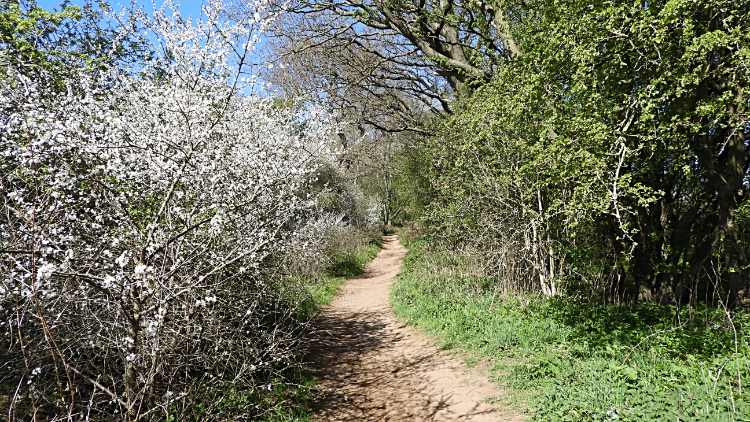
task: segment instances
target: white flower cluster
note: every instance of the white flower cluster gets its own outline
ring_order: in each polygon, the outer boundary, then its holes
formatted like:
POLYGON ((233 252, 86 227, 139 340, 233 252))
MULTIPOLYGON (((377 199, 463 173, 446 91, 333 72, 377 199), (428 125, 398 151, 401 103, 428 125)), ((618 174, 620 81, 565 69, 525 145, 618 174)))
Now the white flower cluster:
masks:
POLYGON ((384 206, 382 201, 378 195, 368 198, 367 204, 364 215, 365 224, 369 226, 376 226, 383 221, 384 206))

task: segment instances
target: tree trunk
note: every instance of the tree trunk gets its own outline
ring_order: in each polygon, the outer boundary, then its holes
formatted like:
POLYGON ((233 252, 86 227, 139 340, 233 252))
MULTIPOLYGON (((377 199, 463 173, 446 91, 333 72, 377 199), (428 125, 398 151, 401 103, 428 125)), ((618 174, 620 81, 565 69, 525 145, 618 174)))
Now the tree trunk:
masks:
POLYGON ((137 396, 137 376, 136 359, 134 359, 138 352, 140 337, 141 325, 140 327, 141 311, 140 306, 137 300, 133 300, 132 309, 127 311, 133 312, 129 315, 130 327, 129 335, 131 340, 127 348, 127 355, 125 359, 125 389, 128 412, 130 420, 136 420, 138 412, 136 408, 137 396))

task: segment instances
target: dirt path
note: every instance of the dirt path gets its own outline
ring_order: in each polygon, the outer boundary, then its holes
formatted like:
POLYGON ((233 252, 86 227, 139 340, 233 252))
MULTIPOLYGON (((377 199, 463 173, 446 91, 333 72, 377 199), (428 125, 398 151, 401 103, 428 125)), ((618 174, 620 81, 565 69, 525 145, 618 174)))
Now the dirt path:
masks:
POLYGON ((399 271, 406 249, 397 241, 396 236, 385 236, 383 249, 361 275, 350 280, 342 286, 340 294, 320 315, 314 326, 312 347, 310 351, 311 369, 318 380, 322 393, 313 403, 314 421, 471 421, 475 422, 522 421, 526 419, 520 415, 503 415, 486 402, 486 398, 499 396, 503 393, 487 381, 487 375, 476 369, 469 369, 454 357, 443 355, 426 339, 412 327, 407 327, 390 312, 389 295, 393 279, 399 271))

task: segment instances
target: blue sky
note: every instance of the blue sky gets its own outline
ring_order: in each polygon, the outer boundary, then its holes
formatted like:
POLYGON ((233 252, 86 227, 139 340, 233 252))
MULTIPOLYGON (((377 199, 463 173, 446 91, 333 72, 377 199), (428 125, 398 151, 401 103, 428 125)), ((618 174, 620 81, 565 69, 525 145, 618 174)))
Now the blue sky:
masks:
MULTIPOLYGON (((185 19, 191 18, 191 20, 199 19, 201 15, 202 4, 202 0, 183 1, 173 0, 175 4, 179 5, 178 9, 182 18, 185 19)), ((133 0, 136 6, 143 6, 143 10, 149 14, 153 13, 155 4, 158 9, 164 2, 164 0, 154 0, 154 3, 150 0, 133 0)), ((56 8, 59 10, 63 0, 36 0, 36 5, 50 11, 56 8)), ((130 6, 130 2, 118 2, 115 0, 109 0, 110 4, 116 11, 121 9, 121 5, 126 5, 130 6)), ((72 5, 83 5, 86 0, 69 0, 68 3, 72 5)), ((255 46, 260 48, 264 42, 262 36, 260 42, 255 46)), ((265 94, 269 94, 264 88, 261 92, 265 94)), ((262 75, 260 75, 260 79, 262 82, 262 75)))
MULTIPOLYGON (((176 5, 178 5, 178 10, 182 18, 194 20, 200 18, 202 13, 202 6, 203 2, 200 0, 187 0, 185 1, 173 0, 176 5)), ((155 4, 156 8, 160 8, 163 4, 164 0, 132 0, 132 2, 119 2, 115 0, 108 0, 115 11, 121 10, 122 6, 134 4, 138 7, 142 6, 144 11, 149 15, 153 13, 155 4)), ((65 1, 63 0, 36 0, 36 5, 52 12, 53 8, 61 9, 60 5, 65 1)), ((72 5, 83 5, 86 0, 68 0, 67 2, 72 5)), ((257 48, 261 48, 265 41, 261 35, 260 41, 256 45, 257 48)))
MULTIPOLYGON (((194 19, 199 17, 201 13, 202 3, 200 0, 194 0, 188 1, 179 2, 179 8, 181 16, 184 18, 192 17, 194 19)), ((38 6, 48 10, 58 7, 62 4, 63 0, 37 0, 36 2, 38 6)), ((144 11, 150 14, 154 10, 152 2, 149 0, 135 0, 133 3, 144 7, 144 11)), ((69 3, 73 5, 84 5, 84 0, 70 0, 69 3)), ((131 2, 122 2, 110 1, 113 7, 117 8, 117 4, 129 5, 131 2)), ((156 6, 159 7, 163 2, 163 0, 155 0, 156 6)))

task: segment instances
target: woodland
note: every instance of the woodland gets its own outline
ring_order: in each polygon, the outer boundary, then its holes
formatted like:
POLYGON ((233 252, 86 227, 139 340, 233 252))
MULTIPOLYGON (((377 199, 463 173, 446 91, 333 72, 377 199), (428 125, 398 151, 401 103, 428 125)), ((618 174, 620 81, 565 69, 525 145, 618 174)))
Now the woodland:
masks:
POLYGON ((342 280, 359 272, 378 249, 381 234, 396 230, 409 252, 390 298, 396 315, 434 335, 442 345, 494 363, 498 382, 514 392, 503 402, 539 421, 741 421, 749 419, 750 347, 745 337, 750 323, 750 202, 750 2, 743 0, 586 1, 572 0, 298 0, 204 1, 200 17, 185 17, 170 0, 150 14, 135 3, 125 6, 101 1, 44 9, 31 0, 10 0, 0 4, 0 415, 10 421, 305 420, 314 382, 304 370, 305 334, 319 307, 331 299, 342 280))

